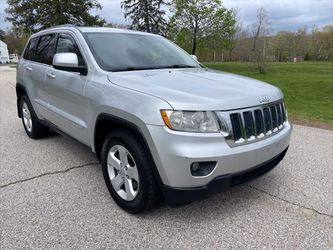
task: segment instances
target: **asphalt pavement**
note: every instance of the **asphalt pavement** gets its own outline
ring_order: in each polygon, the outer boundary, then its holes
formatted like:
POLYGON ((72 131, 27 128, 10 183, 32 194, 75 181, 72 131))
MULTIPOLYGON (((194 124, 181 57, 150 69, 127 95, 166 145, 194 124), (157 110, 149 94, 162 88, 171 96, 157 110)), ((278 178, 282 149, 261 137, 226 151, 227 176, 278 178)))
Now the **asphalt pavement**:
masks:
POLYGON ((42 140, 31 140, 26 135, 16 111, 15 78, 15 69, 3 65, 0 69, 0 249, 135 249, 190 249, 194 248, 227 249, 273 248, 278 249, 333 249, 333 131, 303 126, 295 125, 289 150, 285 158, 273 171, 250 183, 201 201, 179 208, 171 208, 164 204, 151 211, 141 215, 131 215, 118 208, 110 196, 104 183, 101 168, 94 154, 86 147, 73 140, 56 134, 42 140))

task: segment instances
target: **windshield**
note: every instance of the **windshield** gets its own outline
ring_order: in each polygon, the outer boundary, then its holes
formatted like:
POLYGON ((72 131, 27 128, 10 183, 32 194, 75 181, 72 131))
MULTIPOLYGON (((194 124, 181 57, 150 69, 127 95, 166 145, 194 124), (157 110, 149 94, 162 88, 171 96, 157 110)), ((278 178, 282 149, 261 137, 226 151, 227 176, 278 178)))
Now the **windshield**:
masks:
POLYGON ((168 68, 200 68, 200 65, 185 52, 176 45, 163 37, 157 36, 134 34, 110 33, 85 33, 84 36, 97 62, 101 68, 107 71, 119 71, 142 70, 168 68))

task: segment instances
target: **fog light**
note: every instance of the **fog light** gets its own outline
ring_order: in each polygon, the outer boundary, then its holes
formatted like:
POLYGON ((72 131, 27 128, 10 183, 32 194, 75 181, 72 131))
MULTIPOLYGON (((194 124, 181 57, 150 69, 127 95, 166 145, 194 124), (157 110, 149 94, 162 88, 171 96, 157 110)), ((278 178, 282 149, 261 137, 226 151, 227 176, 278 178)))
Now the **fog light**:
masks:
POLYGON ((211 162, 194 162, 192 163, 190 168, 191 170, 191 174, 194 176, 206 176, 210 174, 216 166, 217 162, 213 161, 209 161, 211 162))
POLYGON ((191 169, 192 172, 197 172, 198 168, 199 168, 200 164, 199 162, 194 162, 193 164, 192 162, 191 169))

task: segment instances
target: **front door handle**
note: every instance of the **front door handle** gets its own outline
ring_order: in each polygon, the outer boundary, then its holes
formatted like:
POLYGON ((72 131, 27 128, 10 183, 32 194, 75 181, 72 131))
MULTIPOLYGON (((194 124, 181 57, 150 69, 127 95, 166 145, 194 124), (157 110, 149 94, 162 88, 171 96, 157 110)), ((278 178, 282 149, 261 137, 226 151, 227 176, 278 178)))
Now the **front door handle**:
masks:
POLYGON ((54 79, 55 79, 55 75, 52 73, 47 73, 47 77, 54 79))
POLYGON ((32 68, 27 66, 26 69, 26 70, 31 71, 32 71, 32 68))

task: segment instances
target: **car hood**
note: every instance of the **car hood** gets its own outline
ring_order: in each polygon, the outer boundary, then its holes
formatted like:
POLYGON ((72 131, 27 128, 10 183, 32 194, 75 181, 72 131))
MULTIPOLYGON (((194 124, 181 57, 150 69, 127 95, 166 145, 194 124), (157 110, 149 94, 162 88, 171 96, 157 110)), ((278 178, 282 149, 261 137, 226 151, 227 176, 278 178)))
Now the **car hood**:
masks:
POLYGON ((111 83, 130 89, 142 92, 157 97, 166 101, 176 110, 229 110, 261 105, 260 101, 275 101, 283 98, 281 91, 276 87, 257 80, 229 73, 204 69, 166 69, 161 70, 132 71, 126 72, 115 72, 108 74, 108 78, 111 83))

